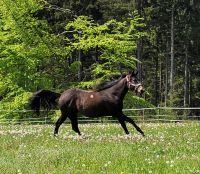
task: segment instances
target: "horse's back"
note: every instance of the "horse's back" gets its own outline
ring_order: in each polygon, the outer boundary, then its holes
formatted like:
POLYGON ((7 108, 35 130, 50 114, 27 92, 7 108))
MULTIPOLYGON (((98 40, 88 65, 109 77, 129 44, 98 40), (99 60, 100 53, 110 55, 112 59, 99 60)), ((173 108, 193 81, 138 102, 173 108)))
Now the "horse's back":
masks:
POLYGON ((84 94, 88 95, 87 94, 91 92, 92 91, 88 91, 74 88, 73 89, 69 89, 63 92, 60 97, 59 100, 59 106, 61 107, 66 105, 70 105, 68 104, 71 103, 75 104, 76 100, 79 100, 80 96, 84 95, 84 94))

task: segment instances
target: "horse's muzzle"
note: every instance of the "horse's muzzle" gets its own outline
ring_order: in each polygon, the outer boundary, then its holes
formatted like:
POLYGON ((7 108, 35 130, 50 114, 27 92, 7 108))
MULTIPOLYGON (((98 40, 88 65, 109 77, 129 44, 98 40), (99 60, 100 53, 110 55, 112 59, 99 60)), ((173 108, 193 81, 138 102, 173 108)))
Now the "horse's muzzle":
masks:
POLYGON ((140 95, 141 97, 145 91, 143 88, 139 93, 140 95))

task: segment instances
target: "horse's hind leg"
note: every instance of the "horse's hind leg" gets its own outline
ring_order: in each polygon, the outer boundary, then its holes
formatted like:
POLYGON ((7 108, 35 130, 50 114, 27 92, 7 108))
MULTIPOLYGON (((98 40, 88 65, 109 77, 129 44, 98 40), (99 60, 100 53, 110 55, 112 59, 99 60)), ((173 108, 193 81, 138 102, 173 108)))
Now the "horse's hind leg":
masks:
POLYGON ((55 137, 58 133, 58 130, 61 124, 66 120, 67 116, 66 114, 62 113, 58 120, 57 121, 55 125, 54 134, 55 137))
POLYGON ((142 134, 142 136, 145 136, 144 133, 136 124, 132 119, 128 117, 123 114, 122 116, 124 119, 126 121, 132 124, 136 129, 136 130, 142 134))
POLYGON ((78 135, 81 135, 80 131, 78 127, 77 114, 74 114, 68 118, 71 120, 72 128, 77 134, 78 132, 78 135))

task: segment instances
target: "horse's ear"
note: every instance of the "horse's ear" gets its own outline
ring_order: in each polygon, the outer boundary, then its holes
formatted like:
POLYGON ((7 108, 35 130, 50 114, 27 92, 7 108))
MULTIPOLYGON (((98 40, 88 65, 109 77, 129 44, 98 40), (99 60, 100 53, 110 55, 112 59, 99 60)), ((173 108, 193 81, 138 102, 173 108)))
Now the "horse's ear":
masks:
POLYGON ((129 76, 130 74, 131 76, 134 71, 129 70, 128 72, 129 76))
POLYGON ((136 71, 132 71, 131 76, 137 76, 138 72, 139 71, 134 72, 136 71))
POLYGON ((120 76, 123 78, 127 77, 126 76, 126 74, 124 73, 120 76))

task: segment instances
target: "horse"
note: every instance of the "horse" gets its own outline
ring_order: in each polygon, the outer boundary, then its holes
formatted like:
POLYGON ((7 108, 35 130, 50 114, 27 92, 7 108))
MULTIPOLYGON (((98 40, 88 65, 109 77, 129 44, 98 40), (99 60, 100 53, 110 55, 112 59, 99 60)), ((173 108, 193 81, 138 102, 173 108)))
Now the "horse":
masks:
POLYGON ((144 136, 144 132, 137 126, 133 119, 130 118, 125 115, 122 110, 123 108, 123 100, 128 91, 129 90, 141 95, 145 92, 144 88, 137 78, 137 73, 133 72, 126 74, 122 75, 118 80, 111 81, 103 85, 98 86, 94 90, 70 89, 66 90, 61 94, 57 93, 47 90, 42 90, 38 91, 32 95, 31 100, 31 107, 39 114, 40 105, 45 103, 44 107, 49 107, 49 109, 58 104, 59 108, 61 112, 61 115, 55 123, 54 136, 57 136, 59 128, 64 121, 69 118, 71 122, 72 128, 78 135, 82 135, 78 127, 78 113, 88 117, 96 117, 107 116, 109 115, 115 118, 117 118, 122 127, 126 134, 129 134, 125 121, 131 123, 142 136, 144 136))

